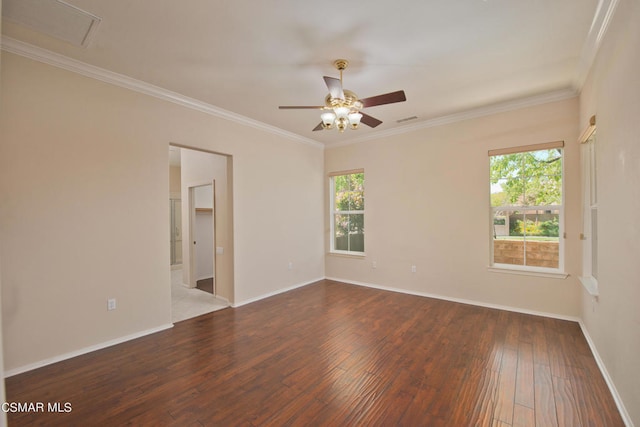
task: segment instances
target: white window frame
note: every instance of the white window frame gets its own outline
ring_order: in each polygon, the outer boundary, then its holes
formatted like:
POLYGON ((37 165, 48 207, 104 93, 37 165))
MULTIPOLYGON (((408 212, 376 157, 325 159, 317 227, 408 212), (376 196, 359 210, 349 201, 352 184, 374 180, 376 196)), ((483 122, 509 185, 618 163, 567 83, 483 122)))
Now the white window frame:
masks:
POLYGON ((490 250, 489 271, 503 273, 507 273, 564 279, 569 275, 564 271, 565 261, 565 217, 564 213, 565 199, 565 164, 564 141, 547 143, 523 146, 504 149, 493 150, 489 150, 489 159, 493 156, 505 154, 513 154, 544 150, 551 148, 560 148, 562 151, 561 205, 531 206, 513 206, 509 205, 492 207, 491 202, 491 191, 489 191, 490 225, 490 250), (545 210, 558 211, 559 239, 559 259, 557 268, 544 267, 498 263, 494 263, 494 237, 493 233, 494 219, 496 211, 532 211, 534 210, 545 210))
POLYGON ((357 169, 353 170, 333 172, 329 174, 329 193, 330 201, 329 205, 330 225, 330 253, 335 254, 347 255, 361 257, 365 257, 365 252, 345 250, 339 250, 335 248, 335 216, 338 214, 362 214, 365 218, 365 210, 358 210, 336 211, 335 208, 335 179, 336 177, 360 173, 364 173, 364 169, 357 169))
POLYGON ((593 116, 588 127, 583 133, 580 139, 581 147, 582 173, 582 203, 583 215, 582 232, 580 237, 583 244, 582 246, 583 264, 582 274, 579 278, 584 287, 592 296, 599 296, 598 279, 598 265, 597 234, 598 226, 597 167, 596 140, 595 115, 593 116))

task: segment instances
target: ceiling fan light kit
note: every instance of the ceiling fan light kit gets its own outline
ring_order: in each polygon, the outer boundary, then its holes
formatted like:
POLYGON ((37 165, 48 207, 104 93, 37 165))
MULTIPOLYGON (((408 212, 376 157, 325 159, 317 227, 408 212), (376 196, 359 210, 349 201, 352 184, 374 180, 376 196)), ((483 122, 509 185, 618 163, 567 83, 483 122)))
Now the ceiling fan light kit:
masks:
POLYGON ((324 76, 324 80, 329 90, 329 94, 325 98, 325 106, 280 106, 279 109, 319 109, 324 111, 321 115, 322 122, 316 126, 312 131, 323 130, 329 130, 335 128, 340 132, 344 132, 347 128, 354 130, 358 129, 361 122, 373 128, 374 128, 383 122, 373 117, 360 112, 362 108, 405 101, 406 97, 404 91, 399 91, 376 96, 360 100, 355 93, 349 90, 343 89, 343 83, 342 72, 348 67, 348 61, 343 59, 339 59, 333 62, 335 67, 340 73, 340 79, 324 76))

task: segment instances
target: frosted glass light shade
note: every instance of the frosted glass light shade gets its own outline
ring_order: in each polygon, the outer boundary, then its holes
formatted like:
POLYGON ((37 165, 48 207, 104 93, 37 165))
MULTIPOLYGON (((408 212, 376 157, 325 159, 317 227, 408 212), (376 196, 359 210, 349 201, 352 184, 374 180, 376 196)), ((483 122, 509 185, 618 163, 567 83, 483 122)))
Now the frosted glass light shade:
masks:
POLYGON ((322 114, 321 113, 321 118, 326 129, 332 126, 336 118, 335 114, 331 112, 326 112, 322 114))
POLYGON ((333 110, 338 118, 342 118, 347 119, 348 113, 349 115, 350 109, 347 107, 338 107, 333 110))
POLYGON ((351 126, 352 129, 357 129, 360 123, 363 114, 355 112, 357 113, 352 113, 348 115, 349 122, 351 126))

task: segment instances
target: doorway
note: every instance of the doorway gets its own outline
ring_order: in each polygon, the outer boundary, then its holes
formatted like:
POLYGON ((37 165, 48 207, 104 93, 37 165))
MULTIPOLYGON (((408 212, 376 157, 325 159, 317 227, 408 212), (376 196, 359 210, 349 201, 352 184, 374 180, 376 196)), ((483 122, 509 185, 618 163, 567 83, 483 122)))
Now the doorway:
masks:
POLYGON ((215 180, 211 184, 207 184, 189 187, 191 230, 190 260, 191 278, 190 286, 215 295, 215 283, 216 279, 215 268, 216 264, 215 249, 215 219, 216 215, 215 204, 215 180))
MULTIPOLYGON (((182 220, 181 235, 181 249, 172 247, 172 253, 176 258, 176 263, 181 257, 181 264, 171 265, 171 317, 173 322, 181 321, 230 306, 233 302, 234 291, 233 286, 233 165, 232 156, 199 150, 170 144, 169 150, 170 182, 170 199, 176 199, 172 203, 175 210, 175 221, 182 220), (209 262, 200 263, 203 258, 209 262), (202 235, 207 237, 196 237, 202 235)), ((175 230, 170 223, 171 231, 175 230)))

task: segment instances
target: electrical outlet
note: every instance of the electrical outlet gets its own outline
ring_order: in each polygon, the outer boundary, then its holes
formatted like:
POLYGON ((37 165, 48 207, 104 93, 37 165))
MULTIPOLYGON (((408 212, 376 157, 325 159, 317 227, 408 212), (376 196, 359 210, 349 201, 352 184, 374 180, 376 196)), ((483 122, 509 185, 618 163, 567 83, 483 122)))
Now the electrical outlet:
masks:
POLYGON ((416 273, 417 269, 415 265, 412 265, 411 267, 411 271, 412 273, 416 273))
POLYGON ((378 262, 374 261, 372 263, 372 269, 376 269, 377 267, 377 263, 378 262))
POLYGON ((108 311, 115 310, 116 308, 116 299, 114 298, 110 299, 108 299, 108 303, 107 307, 108 311))
POLYGON ((288 264, 288 270, 293 270, 293 262, 289 261, 288 264))

